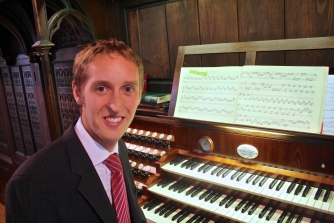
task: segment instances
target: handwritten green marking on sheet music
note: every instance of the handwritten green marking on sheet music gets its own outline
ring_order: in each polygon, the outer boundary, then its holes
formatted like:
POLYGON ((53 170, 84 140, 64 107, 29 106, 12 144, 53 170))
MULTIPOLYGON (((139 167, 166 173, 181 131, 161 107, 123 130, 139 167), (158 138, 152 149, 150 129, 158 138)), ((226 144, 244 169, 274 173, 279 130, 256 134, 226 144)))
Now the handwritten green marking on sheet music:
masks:
POLYGON ((202 76, 206 76, 209 74, 207 72, 203 72, 195 70, 190 70, 189 73, 198 75, 202 76))

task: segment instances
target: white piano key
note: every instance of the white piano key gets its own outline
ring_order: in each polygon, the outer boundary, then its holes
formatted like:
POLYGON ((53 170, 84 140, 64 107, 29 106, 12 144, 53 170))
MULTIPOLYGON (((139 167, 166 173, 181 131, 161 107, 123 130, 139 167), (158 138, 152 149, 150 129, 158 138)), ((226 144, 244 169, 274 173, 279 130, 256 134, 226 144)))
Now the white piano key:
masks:
POLYGON ((328 200, 329 204, 328 213, 333 214, 334 214, 334 193, 332 190, 331 192, 328 200))
POLYGON ((276 198, 280 198, 282 193, 284 192, 285 189, 286 191, 287 182, 285 181, 284 185, 279 189, 281 190, 278 190, 276 189, 278 184, 282 181, 280 181, 273 187, 275 188, 273 188, 275 192, 272 194, 272 197, 276 198))
POLYGON ((177 223, 177 220, 174 220, 173 222, 172 218, 181 211, 183 211, 181 209, 177 209, 176 211, 169 216, 167 216, 169 217, 165 219, 167 219, 166 222, 175 223, 177 223))
POLYGON ((294 203, 299 204, 300 200, 301 198, 302 200, 302 195, 305 188, 305 185, 303 185, 298 195, 295 195, 292 201, 294 203))
POLYGON ((144 214, 146 218, 152 221, 157 222, 159 222, 155 220, 160 217, 159 216, 159 215, 154 213, 156 209, 157 209, 163 205, 164 205, 164 203, 160 203, 160 205, 159 203, 156 207, 152 208, 149 212, 146 207, 146 209, 143 209, 144 214))
POLYGON ((250 215, 247 215, 245 219, 244 218, 244 222, 250 222, 254 223, 252 222, 256 223, 258 220, 257 216, 258 216, 261 211, 262 211, 265 206, 263 205, 259 205, 255 211, 250 215))
POLYGON ((200 192, 195 196, 193 197, 189 196, 189 199, 186 201, 193 206, 195 206, 200 207, 201 205, 204 201, 204 199, 200 200, 199 197, 208 190, 204 189, 202 189, 201 192, 200 192))
POLYGON ((242 200, 243 199, 238 199, 240 198, 236 199, 233 203, 228 209, 228 210, 225 214, 225 216, 227 216, 235 220, 237 220, 232 217, 237 211, 236 212, 235 208, 242 200))
POLYGON ((311 195, 313 194, 313 191, 317 188, 311 187, 310 188, 307 193, 305 197, 302 196, 301 199, 300 199, 298 204, 302 206, 307 206, 308 200, 310 199, 314 199, 310 197, 312 196, 311 195))
POLYGON ((185 223, 195 215, 192 213, 191 213, 185 217, 180 223, 185 223))
POLYGON ((311 207, 313 207, 316 201, 314 198, 316 193, 318 189, 319 188, 311 187, 310 192, 310 196, 306 204, 306 206, 311 207))
MULTIPOLYGON (((322 202, 321 210, 326 211, 324 212, 329 212, 331 204, 333 201, 334 194, 333 191, 330 191, 328 198, 326 202, 322 202)), ((324 195, 326 192, 325 190, 325 192, 324 195)))
POLYGON ((259 184, 256 184, 257 188, 255 190, 257 193, 266 195, 267 196, 271 196, 274 192, 274 190, 269 189, 269 185, 271 184, 274 179, 272 178, 268 178, 265 184, 261 187, 260 188, 259 184))
POLYGON ((287 192, 288 187, 291 185, 291 182, 287 181, 286 180, 283 186, 282 186, 280 190, 281 190, 281 192, 278 198, 282 200, 286 200, 289 194, 287 192))
POLYGON ((316 200, 315 201, 314 206, 312 206, 316 209, 321 209, 323 202, 324 204, 323 199, 326 192, 327 191, 323 189, 318 199, 316 200))

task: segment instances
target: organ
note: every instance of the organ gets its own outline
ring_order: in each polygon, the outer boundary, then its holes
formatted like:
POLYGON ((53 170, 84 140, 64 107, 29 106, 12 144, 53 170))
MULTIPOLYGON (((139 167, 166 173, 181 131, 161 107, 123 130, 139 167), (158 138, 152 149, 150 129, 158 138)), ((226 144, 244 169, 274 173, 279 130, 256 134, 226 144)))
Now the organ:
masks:
POLYGON ((245 65, 255 65, 256 52, 267 51, 316 49, 334 48, 334 37, 315 38, 216 44, 179 47, 173 85, 172 97, 168 114, 162 111, 139 108, 132 124, 123 138, 127 145, 131 164, 138 189, 138 200, 147 218, 154 222, 334 222, 334 136, 304 133, 230 124, 184 119, 173 117, 177 95, 179 78, 185 55, 215 53, 246 52, 245 65), (236 149, 245 147, 241 156, 236 149))

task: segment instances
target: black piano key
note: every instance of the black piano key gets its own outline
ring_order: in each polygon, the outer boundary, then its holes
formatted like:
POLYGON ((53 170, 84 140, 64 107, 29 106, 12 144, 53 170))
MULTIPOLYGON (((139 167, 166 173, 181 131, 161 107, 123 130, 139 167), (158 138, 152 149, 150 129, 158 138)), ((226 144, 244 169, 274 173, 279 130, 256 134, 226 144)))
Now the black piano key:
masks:
POLYGON ((279 183, 276 188, 276 191, 280 191, 280 190, 283 186, 286 181, 283 179, 279 182, 279 183))
POLYGON ((237 177, 237 182, 239 182, 242 178, 243 180, 243 178, 247 173, 248 172, 244 171, 237 177))
POLYGON ((204 200, 207 202, 207 201, 211 200, 214 196, 218 194, 218 192, 214 191, 213 191, 207 196, 206 196, 204 200))
POLYGON ((222 169, 222 167, 223 166, 219 165, 211 172, 211 175, 215 175, 216 173, 222 169))
POLYGON ((303 217, 302 215, 299 215, 296 221, 294 222, 296 223, 300 223, 302 221, 303 217))
POLYGON ((187 161, 182 163, 181 166, 181 168, 185 168, 185 167, 193 162, 193 161, 194 160, 191 159, 187 160, 187 161))
POLYGON ((221 198, 221 194, 217 192, 216 195, 214 195, 210 201, 210 203, 214 203, 220 196, 221 198))
POLYGON ((299 194, 302 190, 304 186, 301 184, 299 184, 296 189, 294 193, 294 195, 299 195, 299 194))
POLYGON ((318 189, 314 197, 315 200, 318 200, 323 190, 321 189, 323 188, 318 188, 318 189))
POLYGON ((293 213, 291 213, 288 218, 286 222, 287 223, 291 223, 294 218, 295 214, 293 213))
POLYGON ((159 215, 162 216, 163 215, 172 208, 172 205, 170 204, 168 204, 164 209, 160 211, 159 215))
POLYGON ((200 187, 195 186, 189 190, 185 193, 186 195, 187 196, 191 194, 200 187))
POLYGON ((161 187, 164 188, 174 182, 175 181, 171 179, 161 184, 161 187))
POLYGON ((155 210, 154 211, 155 215, 156 214, 163 210, 167 205, 166 203, 164 204, 155 210))
POLYGON ((201 222, 202 223, 209 223, 210 222, 210 218, 206 217, 208 218, 204 218, 206 219, 201 222))
POLYGON ((211 164, 207 163, 205 164, 200 167, 199 166, 198 172, 204 171, 202 170, 204 169, 210 165, 211 164))
POLYGON ((164 183, 168 181, 168 179, 166 178, 162 180, 157 183, 157 186, 160 186, 164 183))
POLYGON ((240 170, 236 170, 234 174, 231 174, 233 175, 229 178, 232 180, 234 180, 236 178, 238 178, 236 177, 242 173, 238 171, 240 170))
POLYGON ((192 216, 186 223, 193 223, 199 216, 200 215, 196 214, 192 216))
POLYGON ((218 178, 221 174, 222 176, 222 172, 223 173, 227 170, 227 166, 225 165, 226 166, 222 166, 222 167, 216 174, 216 175, 218 178))
POLYGON ((283 213, 282 213, 277 221, 277 223, 279 223, 283 222, 284 219, 288 213, 288 211, 286 210, 284 210, 283 213))
POLYGON ((198 189, 194 191, 191 195, 191 197, 195 197, 196 195, 202 191, 202 188, 198 188, 198 189))
POLYGON ((201 200, 207 196, 211 193, 211 190, 208 190, 206 191, 199 196, 199 200, 201 200))
POLYGON ((147 209, 149 212, 151 210, 161 203, 161 202, 157 200, 156 202, 152 203, 152 205, 148 206, 147 209))
POLYGON ((311 186, 307 185, 306 186, 302 194, 302 197, 306 197, 307 194, 311 188, 311 186))
POLYGON ((267 215, 266 218, 267 221, 271 220, 272 217, 277 210, 276 208, 272 208, 267 215))
POLYGON ((169 185, 168 190, 172 190, 176 187, 177 187, 179 182, 174 182, 173 184, 169 185))
POLYGON ((176 211, 178 208, 174 206, 175 207, 173 207, 165 213, 164 217, 166 218, 176 211))
POLYGON ((205 168, 203 169, 203 173, 206 173, 210 170, 216 166, 212 164, 209 165, 205 168))
POLYGON ((178 193, 182 193, 184 190, 188 189, 190 185, 185 183, 184 183, 183 187, 181 187, 178 191, 178 193))
POLYGON ((155 205, 159 202, 160 204, 160 201, 156 200, 151 200, 151 201, 143 205, 143 209, 145 209, 149 207, 150 206, 155 205))
POLYGON ((263 176, 262 180, 260 181, 259 186, 261 187, 265 184, 268 179, 268 177, 267 176, 263 176))
POLYGON ((252 173, 254 174, 252 174, 247 178, 246 183, 250 183, 252 180, 256 175, 257 174, 252 173))
POLYGON ((273 189, 276 184, 277 184, 278 180, 279 179, 274 179, 269 186, 269 189, 273 189))
POLYGON ((185 211, 177 220, 178 223, 184 220, 190 213, 189 211, 185 211))
POLYGON ((197 168, 198 166, 202 164, 203 163, 199 161, 194 165, 192 165, 190 169, 193 170, 197 168))
POLYGON ((311 219, 310 223, 316 223, 316 220, 315 219, 311 219))
POLYGON ((220 201, 219 206, 223 206, 231 197, 232 196, 227 196, 222 200, 220 201))
POLYGON ((181 158, 173 163, 174 166, 176 166, 185 161, 187 159, 183 157, 181 157, 181 158))
POLYGON ((296 185, 296 183, 294 182, 292 182, 287 189, 287 193, 290 194, 292 190, 293 190, 296 185))
POLYGON ((198 161, 196 160, 192 160, 191 162, 185 165, 185 168, 188 169, 192 167, 194 165, 198 163, 198 161))
POLYGON ((230 174, 233 169, 232 168, 228 168, 222 175, 222 178, 224 178, 228 175, 230 174))
POLYGON ((269 209, 270 208, 268 205, 264 207, 259 214, 259 217, 260 219, 264 217, 266 213, 269 209))
POLYGON ((243 213, 247 212, 250 207, 252 206, 252 202, 248 201, 243 207, 241 211, 241 213, 243 213))
POLYGON ((170 165, 173 165, 180 160, 183 159, 181 156, 178 157, 170 161, 170 165))
POLYGON ((331 190, 327 189, 324 196, 323 201, 323 202, 327 202, 330 194, 331 192, 331 190))
POLYGON ((235 208, 235 211, 239 211, 247 201, 248 200, 243 199, 235 208))
POLYGON ((229 208, 237 199, 237 197, 233 197, 225 204, 225 208, 229 208))
POLYGON ((259 182, 262 177, 262 175, 257 175, 255 179, 253 180, 252 184, 255 185, 259 182))
POLYGON ((254 211, 258 208, 259 204, 260 203, 254 203, 250 209, 249 208, 248 215, 252 215, 254 211))
POLYGON ((196 219, 195 223, 200 223, 204 221, 205 219, 205 217, 204 216, 200 216, 196 219))
POLYGON ((172 217, 172 221, 173 221, 177 220, 181 215, 182 217, 182 214, 186 212, 186 210, 182 210, 176 214, 172 217))

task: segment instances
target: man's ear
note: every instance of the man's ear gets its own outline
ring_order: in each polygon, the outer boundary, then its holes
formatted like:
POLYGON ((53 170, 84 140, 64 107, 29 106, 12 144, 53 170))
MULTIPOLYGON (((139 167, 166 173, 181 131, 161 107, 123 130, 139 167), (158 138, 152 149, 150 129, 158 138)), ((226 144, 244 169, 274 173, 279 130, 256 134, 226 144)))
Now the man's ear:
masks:
POLYGON ((74 82, 73 80, 72 82, 72 90, 74 98, 78 105, 83 105, 83 101, 82 97, 81 92, 74 82))

